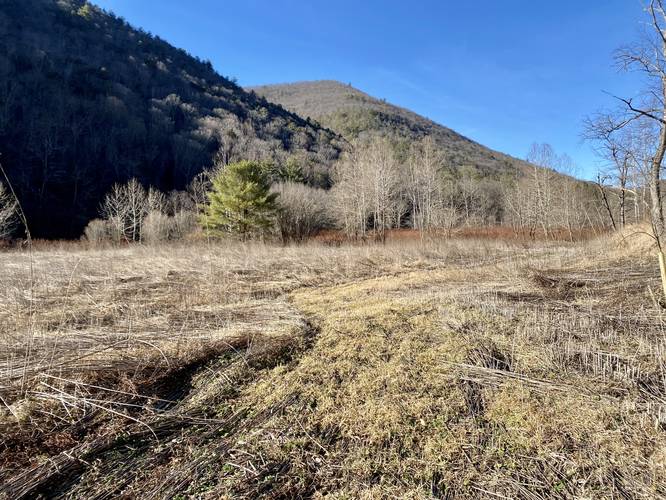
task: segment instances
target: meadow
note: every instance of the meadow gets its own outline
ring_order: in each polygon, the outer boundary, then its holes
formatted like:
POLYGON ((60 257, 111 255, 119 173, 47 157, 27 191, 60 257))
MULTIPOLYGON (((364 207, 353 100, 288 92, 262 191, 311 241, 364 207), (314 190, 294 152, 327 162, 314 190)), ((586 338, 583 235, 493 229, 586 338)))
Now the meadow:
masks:
POLYGON ((473 235, 462 238, 390 238, 386 244, 313 241, 302 245, 197 241, 148 246, 89 248, 82 244, 53 244, 0 252, 0 498, 108 498, 116 495, 131 498, 317 498, 653 498, 666 496, 666 336, 658 269, 650 241, 636 228, 578 243, 534 241, 473 235))

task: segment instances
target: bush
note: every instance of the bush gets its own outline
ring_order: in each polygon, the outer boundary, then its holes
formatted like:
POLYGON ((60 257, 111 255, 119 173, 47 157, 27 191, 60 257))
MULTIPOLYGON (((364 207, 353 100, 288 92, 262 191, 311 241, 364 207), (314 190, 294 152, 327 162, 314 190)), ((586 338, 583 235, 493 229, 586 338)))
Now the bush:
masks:
POLYGON ((146 243, 157 243, 166 241, 183 239, 197 228, 197 214, 190 211, 181 211, 172 216, 170 216, 158 211, 151 211, 146 217, 142 226, 142 240, 146 243))
POLYGON ((150 243, 154 243, 166 241, 171 239, 173 231, 173 218, 166 215, 158 211, 152 210, 154 211, 149 212, 143 222, 141 236, 143 242, 150 243))
POLYGON ((88 223, 84 231, 84 237, 91 245, 96 246, 108 241, 112 240, 110 224, 106 221, 101 219, 94 219, 88 223))
POLYGON ((197 214, 193 211, 181 211, 176 213, 172 218, 172 232, 171 239, 183 239, 195 231, 197 227, 197 214))
POLYGON ((294 241, 302 241, 312 236, 322 229, 328 226, 330 222, 327 210, 328 192, 321 189, 310 187, 299 183, 288 182, 275 185, 271 190, 279 196, 277 200, 278 208, 276 219, 276 225, 283 242, 294 241))

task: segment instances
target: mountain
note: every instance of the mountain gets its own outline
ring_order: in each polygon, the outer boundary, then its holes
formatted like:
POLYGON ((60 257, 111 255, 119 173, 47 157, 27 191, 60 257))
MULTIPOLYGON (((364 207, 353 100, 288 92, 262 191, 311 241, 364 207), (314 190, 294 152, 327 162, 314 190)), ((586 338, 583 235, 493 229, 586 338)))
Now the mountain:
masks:
POLYGON ((512 172, 525 166, 525 162, 492 150, 475 142, 452 130, 413 112, 373 97, 347 84, 334 81, 313 81, 252 87, 247 88, 272 102, 280 104, 290 111, 314 120, 340 134, 350 140, 366 134, 385 134, 411 141, 417 140, 425 136, 431 136, 444 152, 451 168, 472 166, 487 175, 512 172))
POLYGON ((133 28, 123 20, 82 0, 0 0, 0 159, 24 209, 34 237, 78 237, 88 220, 96 216, 100 200, 114 182, 124 182, 132 177, 163 190, 182 189, 194 175, 210 165, 218 151, 230 158, 269 157, 281 162, 294 155, 310 166, 313 183, 326 183, 326 169, 341 151, 337 135, 238 86, 235 82, 216 73, 209 62, 198 59, 141 30, 133 28))

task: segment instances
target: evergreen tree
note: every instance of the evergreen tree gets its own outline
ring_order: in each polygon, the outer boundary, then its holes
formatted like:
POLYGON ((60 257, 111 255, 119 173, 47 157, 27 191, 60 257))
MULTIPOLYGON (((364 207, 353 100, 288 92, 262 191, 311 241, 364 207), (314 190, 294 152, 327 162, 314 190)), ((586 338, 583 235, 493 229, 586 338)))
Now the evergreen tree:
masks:
POLYGON ((242 161, 237 163, 229 164, 212 179, 212 188, 208 195, 208 203, 202 216, 201 223, 205 231, 211 234, 231 233, 240 235, 244 239, 252 234, 267 229, 272 223, 276 208, 276 199, 278 195, 270 192, 270 181, 266 172, 266 166, 259 162, 247 161, 242 161))

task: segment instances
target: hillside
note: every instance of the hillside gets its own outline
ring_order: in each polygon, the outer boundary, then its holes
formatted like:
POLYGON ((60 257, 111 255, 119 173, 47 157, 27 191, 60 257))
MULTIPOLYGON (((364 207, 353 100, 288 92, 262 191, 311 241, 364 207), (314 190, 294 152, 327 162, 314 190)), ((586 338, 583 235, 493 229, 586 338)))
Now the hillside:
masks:
POLYGON ((373 97, 349 85, 334 81, 313 81, 252 87, 248 89, 304 117, 308 117, 335 131, 348 139, 353 139, 362 135, 376 133, 393 135, 412 141, 430 135, 445 153, 451 167, 473 166, 487 174, 510 171, 525 163, 509 156, 492 150, 475 142, 452 130, 415 113, 373 97))
POLYGON ((326 176, 315 168, 325 169, 340 151, 334 134, 247 91, 215 72, 210 63, 202 61, 141 30, 133 29, 125 21, 80 0, 2 0, 0 14, 0 145, 1 160, 25 210, 33 235, 44 237, 78 237, 87 221, 96 215, 100 199, 114 182, 123 182, 133 177, 164 190, 183 188, 193 176, 212 163, 212 158, 221 146, 227 157, 271 157, 279 161, 296 154, 316 170, 310 173, 316 181, 326 176))

